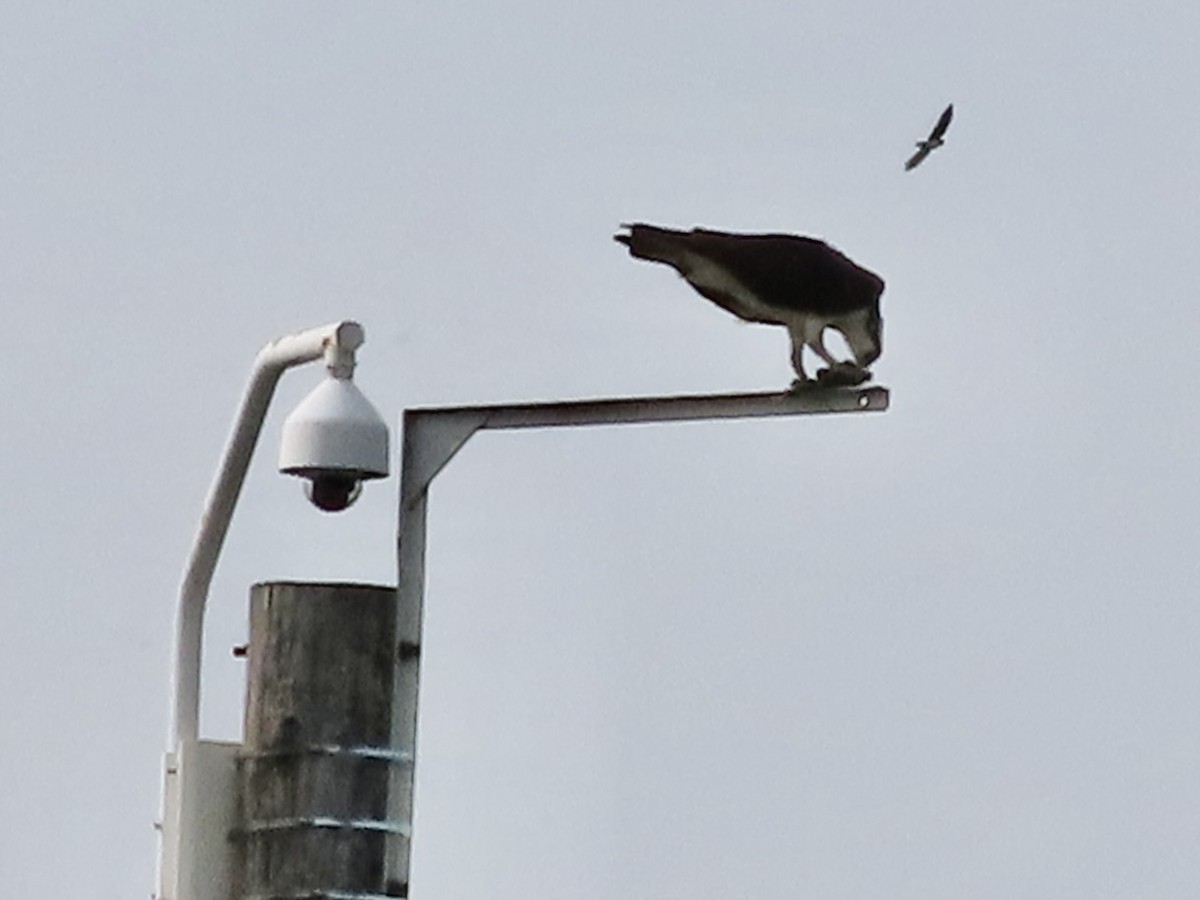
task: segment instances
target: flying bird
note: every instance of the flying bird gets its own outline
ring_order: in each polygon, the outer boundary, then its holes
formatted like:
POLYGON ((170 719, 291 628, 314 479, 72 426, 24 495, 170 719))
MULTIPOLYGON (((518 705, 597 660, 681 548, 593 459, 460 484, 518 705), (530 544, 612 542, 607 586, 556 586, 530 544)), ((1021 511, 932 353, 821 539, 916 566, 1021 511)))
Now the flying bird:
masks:
POLYGON ((629 234, 616 233, 613 239, 628 246, 632 257, 666 264, 674 268, 702 296, 745 321, 784 326, 791 337, 791 362, 797 377, 793 387, 812 385, 803 365, 802 350, 807 346, 830 367, 817 372, 817 384, 824 386, 861 384, 872 376, 867 368, 882 352, 882 322, 879 303, 885 282, 819 239, 786 234, 737 234, 696 228, 687 232, 643 224, 622 224, 629 234), (824 329, 832 328, 843 334, 854 358, 852 362, 839 362, 824 348, 824 329))
POLYGON ((905 163, 905 170, 910 171, 920 164, 931 152, 944 144, 943 137, 953 117, 953 104, 949 104, 942 113, 930 134, 925 140, 916 143, 917 151, 905 163))

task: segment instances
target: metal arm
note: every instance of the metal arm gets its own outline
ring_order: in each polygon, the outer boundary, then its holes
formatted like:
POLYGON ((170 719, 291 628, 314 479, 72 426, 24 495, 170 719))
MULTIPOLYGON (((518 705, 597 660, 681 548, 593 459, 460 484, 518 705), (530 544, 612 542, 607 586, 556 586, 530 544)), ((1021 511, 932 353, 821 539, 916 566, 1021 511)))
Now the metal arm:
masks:
POLYGON ((177 614, 173 685, 173 700, 169 746, 177 749, 181 742, 198 738, 201 657, 204 613, 211 580, 255 446, 277 383, 284 370, 324 357, 331 372, 353 371, 353 353, 364 341, 363 327, 354 321, 341 321, 280 338, 264 347, 258 355, 218 471, 206 501, 199 528, 182 580, 177 614))

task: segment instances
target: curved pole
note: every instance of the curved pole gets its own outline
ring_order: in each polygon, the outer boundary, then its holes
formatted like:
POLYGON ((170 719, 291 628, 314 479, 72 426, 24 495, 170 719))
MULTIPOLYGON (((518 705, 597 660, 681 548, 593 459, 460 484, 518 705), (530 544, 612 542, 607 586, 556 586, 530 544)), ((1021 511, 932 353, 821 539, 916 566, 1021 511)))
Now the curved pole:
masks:
POLYGON ((357 322, 341 321, 281 338, 267 345, 259 352, 219 469, 208 496, 182 582, 177 613, 170 738, 170 748, 178 748, 181 742, 198 738, 201 657, 205 606, 213 574, 264 419, 278 380, 286 369, 324 357, 329 368, 336 374, 353 371, 355 350, 364 342, 364 331, 357 322))

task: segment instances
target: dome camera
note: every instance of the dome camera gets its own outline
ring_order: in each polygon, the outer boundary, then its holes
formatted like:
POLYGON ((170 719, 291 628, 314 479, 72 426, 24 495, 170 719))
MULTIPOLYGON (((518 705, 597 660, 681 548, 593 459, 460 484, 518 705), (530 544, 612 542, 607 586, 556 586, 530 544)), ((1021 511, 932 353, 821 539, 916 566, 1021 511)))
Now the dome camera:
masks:
POLYGON ((363 480, 355 474, 342 474, 325 471, 313 473, 307 476, 306 495, 312 504, 323 511, 336 512, 345 510, 355 502, 361 493, 363 480))
POLYGON ((306 494, 315 507, 328 512, 339 512, 348 508, 358 499, 363 481, 386 477, 388 473, 388 430, 380 415, 349 379, 332 377, 327 378, 302 401, 288 417, 283 426, 279 465, 280 472, 307 479, 306 494))

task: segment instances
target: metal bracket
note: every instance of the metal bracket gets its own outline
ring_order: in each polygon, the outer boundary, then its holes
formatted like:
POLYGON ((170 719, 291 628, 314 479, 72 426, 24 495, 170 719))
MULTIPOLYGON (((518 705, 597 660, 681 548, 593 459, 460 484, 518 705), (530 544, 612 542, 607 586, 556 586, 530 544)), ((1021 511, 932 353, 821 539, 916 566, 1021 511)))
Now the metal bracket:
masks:
MULTIPOLYGON (((874 386, 865 388, 833 388, 807 387, 789 392, 603 399, 544 403, 409 409, 404 412, 398 541, 398 664, 395 669, 392 745, 415 756, 419 678, 419 651, 423 610, 427 497, 431 482, 477 431, 488 429, 523 429, 842 413, 881 412, 887 409, 891 398, 887 388, 874 386)), ((388 815, 397 820, 412 819, 415 767, 397 772, 388 815)), ((410 840, 395 840, 388 866, 389 877, 398 884, 409 884, 410 840)))
POLYGON ((261 759, 271 759, 295 756, 324 756, 379 760, 395 764, 411 765, 413 761, 413 754, 387 747, 325 745, 305 745, 268 751, 244 752, 238 756, 240 762, 251 762, 261 759))
POLYGON ((874 386, 862 389, 806 388, 780 393, 767 393, 624 398, 521 404, 410 409, 404 412, 401 488, 405 513, 424 495, 433 479, 477 431, 485 429, 524 429, 695 420, 879 411, 887 410, 891 396, 887 388, 874 386))
POLYGON ((244 897, 240 900, 395 900, 399 896, 408 896, 404 894, 382 894, 367 892, 353 892, 333 890, 316 889, 302 893, 289 893, 257 894, 244 897))
POLYGON ((307 817, 291 817, 251 822, 230 832, 232 837, 243 837, 251 834, 302 829, 337 829, 402 835, 406 837, 411 837, 411 825, 406 822, 387 820, 363 819, 340 819, 323 816, 311 816, 307 817))

